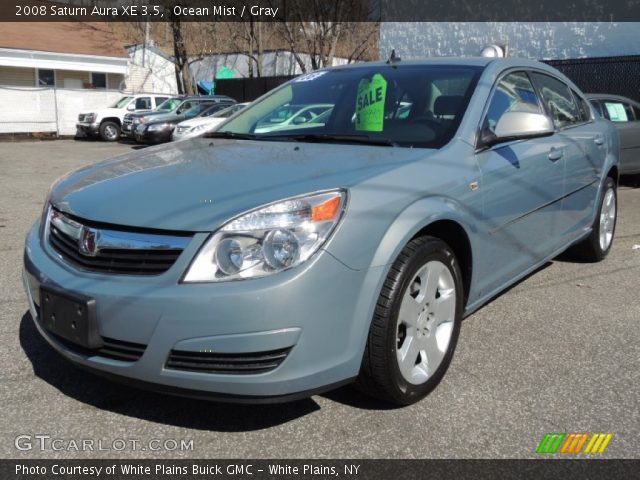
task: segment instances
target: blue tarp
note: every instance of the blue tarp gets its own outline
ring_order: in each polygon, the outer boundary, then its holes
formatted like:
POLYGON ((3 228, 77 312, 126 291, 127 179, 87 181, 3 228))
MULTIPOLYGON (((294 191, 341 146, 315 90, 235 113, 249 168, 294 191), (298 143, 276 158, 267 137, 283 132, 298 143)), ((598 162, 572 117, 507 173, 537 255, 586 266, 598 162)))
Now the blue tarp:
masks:
POLYGON ((214 94, 215 88, 215 83, 211 81, 203 80, 201 80, 197 82, 197 86, 200 94, 209 95, 214 94))

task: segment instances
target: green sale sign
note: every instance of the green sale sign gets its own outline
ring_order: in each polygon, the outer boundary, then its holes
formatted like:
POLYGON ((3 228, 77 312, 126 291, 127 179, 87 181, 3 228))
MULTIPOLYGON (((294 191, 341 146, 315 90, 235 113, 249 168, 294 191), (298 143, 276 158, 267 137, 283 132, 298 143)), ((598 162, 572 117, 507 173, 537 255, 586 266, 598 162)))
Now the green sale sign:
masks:
POLYGON ((383 131, 385 98, 386 98, 387 83, 383 76, 379 74, 375 74, 370 81, 367 79, 362 79, 359 83, 357 91, 356 112, 356 130, 363 131, 379 132, 383 131))

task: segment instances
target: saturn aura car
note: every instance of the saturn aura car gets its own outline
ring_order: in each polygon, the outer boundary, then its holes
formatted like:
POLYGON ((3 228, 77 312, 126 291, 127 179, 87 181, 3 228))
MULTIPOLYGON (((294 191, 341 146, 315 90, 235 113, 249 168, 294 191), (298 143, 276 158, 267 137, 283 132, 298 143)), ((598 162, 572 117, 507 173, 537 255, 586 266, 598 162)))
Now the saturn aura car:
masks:
POLYGON ((384 401, 407 405, 424 397, 440 382, 452 360, 462 320, 511 285, 567 249, 588 261, 601 261, 611 249, 616 222, 619 143, 613 124, 595 115, 585 97, 573 83, 551 67, 529 60, 476 58, 358 64, 311 72, 280 86, 229 119, 219 131, 189 141, 154 147, 86 166, 59 179, 52 187, 41 215, 27 236, 24 257, 24 283, 31 313, 39 334, 67 360, 108 377, 164 392, 230 401, 259 402, 291 400, 349 383, 384 401), (292 123, 285 128, 259 133, 256 127, 289 105, 330 105, 330 117, 308 129, 292 123))

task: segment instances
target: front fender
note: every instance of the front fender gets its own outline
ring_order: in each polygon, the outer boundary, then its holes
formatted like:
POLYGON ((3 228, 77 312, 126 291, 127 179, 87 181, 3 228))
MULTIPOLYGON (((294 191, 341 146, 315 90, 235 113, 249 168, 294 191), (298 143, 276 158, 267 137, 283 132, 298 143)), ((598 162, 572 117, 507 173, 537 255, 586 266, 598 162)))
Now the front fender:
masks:
POLYGON ((471 213, 464 206, 450 198, 444 197, 428 197, 419 200, 407 207, 395 220, 389 227, 381 241, 379 246, 372 259, 370 267, 376 267, 386 265, 391 265, 400 253, 403 247, 424 228, 438 221, 445 220, 456 222, 464 229, 470 241, 477 230, 477 225, 471 213))

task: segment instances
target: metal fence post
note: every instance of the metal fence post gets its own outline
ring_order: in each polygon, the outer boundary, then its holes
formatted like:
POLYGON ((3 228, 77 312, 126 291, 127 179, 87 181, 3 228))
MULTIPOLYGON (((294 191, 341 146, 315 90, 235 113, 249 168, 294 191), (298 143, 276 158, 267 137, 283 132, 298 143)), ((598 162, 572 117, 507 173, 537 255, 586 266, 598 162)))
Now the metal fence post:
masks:
POLYGON ((53 91, 54 97, 55 122, 56 124, 56 135, 58 139, 60 137, 59 118, 58 111, 57 92, 57 88, 54 81, 53 91))

